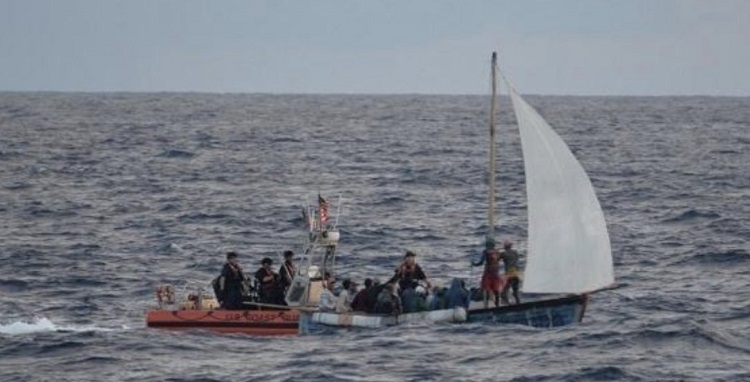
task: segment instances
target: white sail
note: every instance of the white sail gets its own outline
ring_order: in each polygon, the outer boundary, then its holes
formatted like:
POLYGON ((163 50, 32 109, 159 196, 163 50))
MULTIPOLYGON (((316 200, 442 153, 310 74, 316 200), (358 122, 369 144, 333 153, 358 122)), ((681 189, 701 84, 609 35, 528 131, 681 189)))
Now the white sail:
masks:
POLYGON ((612 285, 614 280, 610 242, 603 213, 590 181, 583 167, 570 151, 568 147, 541 116, 511 87, 510 93, 520 132, 525 168, 528 208, 528 252, 523 281, 523 291, 530 293, 584 293, 612 285))

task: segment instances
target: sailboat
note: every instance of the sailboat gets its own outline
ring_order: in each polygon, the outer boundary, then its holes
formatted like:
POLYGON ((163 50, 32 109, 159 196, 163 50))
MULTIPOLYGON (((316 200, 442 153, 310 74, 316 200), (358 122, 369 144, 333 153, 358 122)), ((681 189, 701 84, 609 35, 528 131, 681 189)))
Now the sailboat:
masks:
MULTIPOLYGON (((587 173, 562 139, 535 109, 524 100, 506 78, 502 76, 507 86, 519 129, 525 169, 528 218, 527 260, 521 289, 524 294, 555 295, 559 297, 538 299, 523 303, 492 308, 469 308, 467 318, 468 322, 491 322, 521 324, 536 327, 552 327, 572 324, 582 321, 590 294, 614 287, 615 283, 610 241, 603 212, 587 173)), ((495 115, 497 107, 497 53, 492 53, 492 101, 490 114, 488 220, 488 237, 494 239, 495 215, 495 115)))

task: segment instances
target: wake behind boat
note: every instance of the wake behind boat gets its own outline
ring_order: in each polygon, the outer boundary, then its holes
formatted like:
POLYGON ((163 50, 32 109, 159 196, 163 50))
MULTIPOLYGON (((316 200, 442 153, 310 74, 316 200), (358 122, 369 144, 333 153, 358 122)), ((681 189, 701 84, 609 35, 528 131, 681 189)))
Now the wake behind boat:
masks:
MULTIPOLYGON (((582 321, 590 293, 609 288, 615 283, 610 243, 604 215, 589 178, 584 169, 565 143, 548 124, 517 92, 503 75, 509 91, 520 134, 525 169, 528 216, 528 236, 527 261, 522 287, 524 293, 563 295, 557 298, 544 298, 516 305, 493 307, 472 307, 468 312, 468 322, 491 322, 520 324, 538 327, 552 327, 572 324, 582 321)), ((494 243, 495 229, 495 127, 494 118, 497 102, 497 55, 492 53, 492 103, 490 115, 490 147, 488 179, 488 240, 494 243)))

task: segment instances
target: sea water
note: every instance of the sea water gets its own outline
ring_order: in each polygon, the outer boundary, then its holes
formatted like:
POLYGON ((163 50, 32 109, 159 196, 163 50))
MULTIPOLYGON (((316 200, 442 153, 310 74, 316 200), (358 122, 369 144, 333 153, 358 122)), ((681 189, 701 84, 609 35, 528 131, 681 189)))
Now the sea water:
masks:
MULTIPOLYGON (((431 280, 440 283, 459 276, 476 286, 481 270, 469 268, 470 259, 478 254, 486 231, 488 96, 438 96, 0 93, 0 381, 304 381, 471 381, 750 380, 750 255, 747 248, 750 235, 750 98, 689 97, 527 97, 570 146, 591 177, 608 222, 619 289, 593 294, 581 325, 552 329, 476 324, 413 325, 375 330, 345 330, 322 336, 269 338, 161 331, 145 328, 145 311, 155 306, 155 287, 172 283, 181 294, 205 286, 220 271, 225 251, 236 250, 245 269, 253 273, 266 255, 278 263, 283 249, 299 250, 304 234, 301 207, 322 195, 332 201, 335 216, 341 194, 339 275, 361 282, 364 277, 389 278, 406 249, 412 249, 431 280)), ((501 100, 497 189, 499 237, 512 239, 525 257, 526 215, 521 151, 508 101, 501 100)))

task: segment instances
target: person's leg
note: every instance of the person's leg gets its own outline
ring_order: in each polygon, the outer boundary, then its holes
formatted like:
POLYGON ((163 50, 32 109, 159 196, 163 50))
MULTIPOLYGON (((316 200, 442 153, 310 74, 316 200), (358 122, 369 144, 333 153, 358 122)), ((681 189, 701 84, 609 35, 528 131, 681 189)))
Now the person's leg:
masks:
POLYGON ((521 301, 519 293, 519 287, 520 281, 518 277, 514 277, 511 282, 512 284, 513 294, 517 305, 521 303, 521 301))
POLYGON ((501 299, 504 305, 508 305, 509 303, 508 297, 507 295, 508 291, 510 288, 512 283, 511 282, 507 282, 503 287, 501 293, 501 299))

